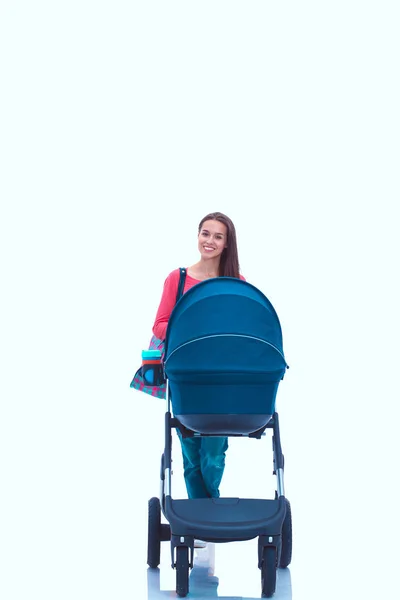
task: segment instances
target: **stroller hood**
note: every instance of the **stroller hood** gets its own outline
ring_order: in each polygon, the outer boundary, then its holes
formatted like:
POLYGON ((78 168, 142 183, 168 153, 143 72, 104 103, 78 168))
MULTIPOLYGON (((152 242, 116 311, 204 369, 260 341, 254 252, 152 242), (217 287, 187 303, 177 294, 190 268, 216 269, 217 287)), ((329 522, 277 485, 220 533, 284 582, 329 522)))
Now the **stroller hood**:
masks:
POLYGON ((174 414, 188 427, 200 432, 216 433, 216 421, 220 422, 219 428, 227 432, 246 433, 264 425, 273 413, 278 382, 283 378, 287 366, 283 351, 281 326, 274 308, 264 294, 254 286, 240 279, 225 277, 219 277, 200 282, 183 295, 174 308, 169 321, 166 335, 164 361, 166 375, 169 381, 174 414), (232 426, 232 415, 241 415, 236 424, 232 426), (247 423, 244 415, 253 415, 247 423))

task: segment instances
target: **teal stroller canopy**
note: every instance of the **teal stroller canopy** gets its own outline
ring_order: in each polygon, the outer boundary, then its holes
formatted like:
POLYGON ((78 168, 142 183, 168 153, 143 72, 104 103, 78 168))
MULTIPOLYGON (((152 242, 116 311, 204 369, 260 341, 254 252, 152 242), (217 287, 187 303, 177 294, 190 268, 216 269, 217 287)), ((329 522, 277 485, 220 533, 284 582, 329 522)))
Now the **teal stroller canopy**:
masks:
POLYGON ((274 413, 277 389, 287 367, 283 351, 281 326, 275 310, 264 294, 253 285, 236 278, 218 277, 199 283, 186 292, 177 303, 170 317, 166 335, 164 360, 166 376, 168 380, 173 412, 183 425, 196 432, 206 434, 249 434, 264 426, 274 413))

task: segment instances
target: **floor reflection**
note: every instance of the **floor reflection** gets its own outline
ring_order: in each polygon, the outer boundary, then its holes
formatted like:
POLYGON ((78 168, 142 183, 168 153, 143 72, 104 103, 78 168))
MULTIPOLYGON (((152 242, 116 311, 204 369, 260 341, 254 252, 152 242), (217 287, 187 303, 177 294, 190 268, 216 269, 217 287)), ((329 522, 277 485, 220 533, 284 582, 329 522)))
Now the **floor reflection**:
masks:
MULTIPOLYGON (((190 571, 189 582, 189 592, 188 599, 195 598, 198 600, 213 598, 220 598, 224 600, 255 600, 261 597, 261 588, 258 596, 253 595, 247 596, 235 595, 233 596, 219 595, 218 590, 220 580, 214 573, 214 566, 212 552, 210 560, 206 560, 200 552, 195 558, 194 568, 190 571)), ((154 569, 148 569, 147 574, 148 600, 156 600, 170 598, 178 598, 174 588, 171 583, 175 577, 175 571, 167 564, 162 564, 161 569, 171 569, 172 577, 167 580, 170 582, 171 589, 167 590, 161 590, 160 581, 160 568, 154 569)), ((292 600, 291 578, 289 569, 278 569, 276 591, 273 597, 276 600, 292 600)), ((229 573, 224 572, 223 577, 229 577, 229 573)))

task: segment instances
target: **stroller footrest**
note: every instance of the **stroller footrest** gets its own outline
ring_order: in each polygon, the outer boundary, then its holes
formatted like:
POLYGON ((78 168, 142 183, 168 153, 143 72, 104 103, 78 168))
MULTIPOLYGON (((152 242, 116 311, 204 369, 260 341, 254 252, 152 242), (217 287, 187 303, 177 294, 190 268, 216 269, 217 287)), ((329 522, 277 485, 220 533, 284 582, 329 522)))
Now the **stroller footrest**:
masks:
POLYGON ((286 502, 283 496, 273 500, 263 499, 218 498, 175 500, 168 495, 165 500, 165 515, 171 526, 171 533, 175 535, 188 535, 207 541, 228 541, 252 539, 260 535, 280 535, 286 511, 286 502))

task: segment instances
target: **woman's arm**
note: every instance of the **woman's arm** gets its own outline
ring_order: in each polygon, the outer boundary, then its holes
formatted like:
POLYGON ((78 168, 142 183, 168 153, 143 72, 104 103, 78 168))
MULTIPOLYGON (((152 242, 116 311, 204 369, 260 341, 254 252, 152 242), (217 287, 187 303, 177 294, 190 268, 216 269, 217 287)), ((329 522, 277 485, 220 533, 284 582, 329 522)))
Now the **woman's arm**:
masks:
POLYGON ((172 311, 175 305, 179 279, 180 271, 181 270, 177 269, 175 271, 171 272, 165 280, 162 296, 157 312, 155 321, 153 327, 153 333, 158 339, 163 340, 165 339, 168 322, 172 311))

